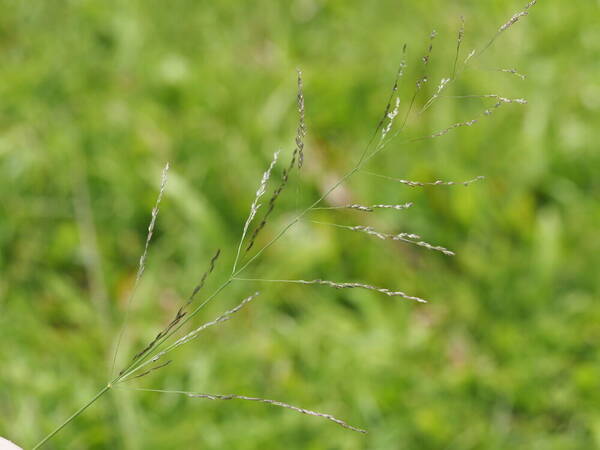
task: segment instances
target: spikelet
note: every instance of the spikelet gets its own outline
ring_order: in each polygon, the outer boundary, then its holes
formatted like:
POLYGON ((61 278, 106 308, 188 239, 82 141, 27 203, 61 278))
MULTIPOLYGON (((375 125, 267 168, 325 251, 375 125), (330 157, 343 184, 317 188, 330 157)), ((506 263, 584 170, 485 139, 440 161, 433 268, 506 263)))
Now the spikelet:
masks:
POLYGON ((154 206, 151 213, 151 219, 149 225, 143 252, 139 260, 138 268, 135 280, 134 285, 126 303, 125 314, 117 339, 112 361, 111 374, 114 372, 117 358, 121 343, 129 317, 132 302, 135 296, 142 277, 145 270, 149 247, 154 231, 159 211, 159 207, 166 188, 170 164, 167 162, 162 171, 159 192, 154 206))
POLYGON ((465 21, 464 16, 459 17, 461 21, 461 25, 458 32, 455 59, 453 65, 452 75, 451 78, 454 79, 456 75, 456 71, 458 59, 459 58, 460 50, 464 36, 465 30, 465 21))
POLYGON ((159 211, 159 207, 166 187, 168 176, 168 171, 170 167, 168 161, 162 172, 159 193, 155 205, 152 210, 151 217, 144 249, 142 256, 140 258, 138 269, 135 282, 138 283, 143 275, 145 268, 149 245, 152 238, 157 218, 159 211))
POLYGON ((256 397, 251 397, 240 395, 228 394, 224 395, 220 394, 205 394, 189 393, 188 396, 194 398, 201 398, 213 400, 234 400, 232 399, 251 401, 264 403, 292 410, 303 414, 326 419, 335 423, 346 429, 365 434, 368 432, 363 429, 355 427, 338 418, 337 418, 332 415, 294 406, 280 401, 256 397))

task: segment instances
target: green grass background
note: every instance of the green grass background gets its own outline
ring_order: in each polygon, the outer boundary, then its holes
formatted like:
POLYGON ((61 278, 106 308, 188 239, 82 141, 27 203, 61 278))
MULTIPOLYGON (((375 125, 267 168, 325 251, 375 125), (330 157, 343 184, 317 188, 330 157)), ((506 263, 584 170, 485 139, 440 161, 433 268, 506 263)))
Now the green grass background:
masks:
MULTIPOLYGON (((424 114, 410 116, 405 133, 368 166, 369 171, 416 180, 487 178, 469 187, 412 188, 360 174, 336 191, 331 202, 394 203, 415 201, 413 209, 401 212, 312 214, 312 218, 353 225, 366 224, 387 231, 410 231, 457 251, 455 258, 306 222, 299 224, 243 274, 249 277, 362 281, 426 297, 431 303, 418 305, 369 292, 322 287, 237 283, 222 293, 194 322, 207 321, 258 288, 263 295, 237 316, 176 353, 174 363, 130 386, 263 396, 333 414, 370 431, 365 437, 328 422, 266 405, 240 402, 218 402, 134 391, 111 391, 50 442, 47 449, 273 449, 588 449, 600 447, 599 177, 600 55, 599 1, 562 2, 541 0, 529 16, 509 30, 447 91, 448 95, 493 94, 528 98, 528 106, 506 105, 475 126, 437 139, 402 145, 403 139, 432 133, 452 123, 470 119, 494 102, 443 98, 424 114), (493 70, 514 67, 528 79, 493 70)), ((205 294, 227 277, 238 238, 260 176, 278 147, 287 161, 295 132, 295 68, 304 70, 307 124, 306 163, 299 177, 295 175, 262 239, 267 239, 356 162, 384 107, 404 43, 408 44, 408 71, 401 92, 407 106, 431 29, 436 29, 428 94, 451 69, 460 15, 466 16, 466 33, 461 57, 485 44, 499 26, 524 5, 515 1, 265 1, 0 1, 0 433, 28 449, 106 384, 116 335, 133 281, 164 162, 173 164, 144 279, 137 296, 119 360, 121 366, 169 320, 193 286, 217 247, 225 252, 205 294)))

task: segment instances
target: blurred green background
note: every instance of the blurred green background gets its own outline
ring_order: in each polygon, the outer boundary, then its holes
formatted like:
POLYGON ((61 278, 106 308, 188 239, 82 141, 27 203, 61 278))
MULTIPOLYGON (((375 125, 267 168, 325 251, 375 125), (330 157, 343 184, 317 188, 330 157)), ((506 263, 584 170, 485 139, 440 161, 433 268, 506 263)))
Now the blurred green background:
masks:
MULTIPOLYGON (((588 449, 600 447, 599 168, 597 130, 600 125, 600 1, 541 2, 464 71, 446 95, 495 94, 528 99, 527 106, 505 105, 473 127, 460 129, 438 139, 402 144, 404 140, 432 133, 453 123, 471 119, 494 101, 442 97, 427 112, 410 116, 405 132, 366 168, 380 174, 423 181, 487 178, 470 186, 414 188, 358 173, 332 195, 328 203, 416 203, 412 210, 363 214, 359 212, 318 212, 308 218, 352 225, 370 225, 387 232, 410 231, 458 252, 453 257, 303 221, 243 273, 246 277, 362 281, 428 298, 425 306, 365 291, 240 282, 225 290, 193 323, 205 322, 259 288, 261 296, 233 319, 177 352, 173 364, 129 386, 262 396, 329 413, 370 431, 365 437, 327 421, 256 403, 213 401, 127 390, 114 391, 100 400, 48 444, 48 449, 249 449, 282 448, 315 449, 588 449), (528 79, 501 72, 499 68, 516 69, 528 79)), ((28 449, 106 384, 114 347, 165 162, 173 164, 147 266, 119 357, 120 367, 167 323, 194 285, 217 247, 225 251, 204 295, 228 277, 240 232, 261 175, 277 148, 288 161, 296 126, 296 67, 304 71, 307 127, 305 168, 293 178, 263 236, 261 244, 356 163, 384 108, 404 44, 408 43, 408 71, 401 91, 405 108, 422 70, 421 59, 432 28, 438 31, 430 64, 430 81, 416 101, 416 113, 452 66, 461 14, 467 23, 460 61, 473 48, 481 48, 505 21, 524 6, 524 1, 317 1, 108 1, 22 2, 1 0, 0 21, 0 433, 28 449)))

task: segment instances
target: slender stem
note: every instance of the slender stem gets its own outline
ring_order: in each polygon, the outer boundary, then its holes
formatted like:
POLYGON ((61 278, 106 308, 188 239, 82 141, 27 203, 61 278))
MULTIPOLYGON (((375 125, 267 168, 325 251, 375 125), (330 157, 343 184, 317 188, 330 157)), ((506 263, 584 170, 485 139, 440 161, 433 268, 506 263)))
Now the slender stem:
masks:
POLYGON ((89 407, 94 403, 111 388, 111 384, 108 384, 83 406, 78 410, 74 413, 65 421, 53 431, 44 438, 38 443, 34 446, 32 450, 38 449, 59 432, 74 419, 85 411, 89 407))

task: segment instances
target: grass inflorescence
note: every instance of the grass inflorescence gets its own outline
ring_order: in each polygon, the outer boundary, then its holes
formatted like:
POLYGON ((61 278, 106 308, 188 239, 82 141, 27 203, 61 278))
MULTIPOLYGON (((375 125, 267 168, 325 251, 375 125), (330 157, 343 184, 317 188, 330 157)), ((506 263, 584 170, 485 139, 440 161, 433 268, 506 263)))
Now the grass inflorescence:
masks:
MULTIPOLYGON (((451 124, 434 133, 401 141, 396 140, 404 131, 419 96, 429 80, 428 67, 431 63, 437 34, 434 30, 429 36, 424 54, 420 60, 419 74, 414 82, 414 90, 405 107, 399 93, 399 85, 405 75, 406 63, 406 47, 392 86, 390 96, 372 136, 349 171, 342 176, 307 206, 299 209, 283 227, 269 236, 264 243, 259 239, 268 226, 280 198, 284 193, 293 174, 299 176, 306 159, 310 157, 305 148, 307 132, 303 73, 299 70, 297 76, 297 101, 298 123, 290 160, 282 170, 280 179, 275 183, 273 174, 281 158, 279 151, 275 152, 260 181, 246 219, 243 223, 240 241, 233 253, 232 273, 213 291, 206 294, 204 288, 208 277, 222 266, 218 265, 223 251, 216 250, 191 294, 169 322, 144 346, 132 356, 127 364, 92 398, 59 426, 41 440, 34 448, 39 448, 111 389, 116 388, 185 395, 189 397, 213 400, 242 400, 269 404, 312 416, 329 420, 349 430, 365 433, 363 429, 353 426, 330 414, 313 411, 279 401, 249 395, 201 393, 164 389, 126 388, 123 383, 144 377, 158 370, 165 369, 172 360, 163 361, 166 355, 196 339, 204 330, 232 319, 238 311, 248 306, 260 293, 256 292, 249 295, 235 307, 177 337, 177 333, 185 326, 209 303, 234 283, 287 283, 322 286, 338 289, 363 289, 402 299, 425 303, 424 299, 393 288, 379 287, 365 281, 333 281, 321 278, 311 280, 246 278, 242 275, 266 250, 275 244, 299 222, 304 221, 362 233, 382 240, 399 241, 451 256, 455 253, 441 245, 431 244, 416 234, 407 232, 392 233, 380 231, 369 225, 318 221, 310 219, 310 213, 317 211, 334 214, 340 209, 374 213, 378 210, 402 211, 411 208, 412 202, 396 204, 375 203, 371 204, 349 203, 337 206, 329 206, 324 203, 333 191, 346 183, 351 177, 365 175, 378 177, 414 188, 422 188, 459 185, 468 186, 484 177, 478 176, 466 181, 452 181, 432 180, 414 181, 397 178, 397 174, 375 173, 365 169, 370 160, 394 143, 401 145, 419 140, 441 138, 457 129, 477 125, 480 116, 488 116, 505 104, 526 105, 525 99, 513 99, 495 94, 454 96, 457 98, 477 98, 494 100, 494 104, 485 110, 476 118, 451 124), (272 192, 263 208, 261 201, 271 187, 272 192), (260 211, 264 211, 257 224, 253 225, 260 211), (199 302, 194 301, 203 294, 199 302)), ((433 107, 459 76, 470 61, 487 50, 497 38, 528 13, 536 1, 531 1, 526 7, 500 26, 490 41, 480 51, 474 50, 460 63, 461 48, 465 35, 465 25, 462 17, 456 43, 456 53, 448 76, 442 78, 430 97, 425 100, 420 114, 433 107)), ((129 314, 139 283, 143 276, 151 240, 157 223, 159 207, 167 186, 169 163, 164 168, 157 200, 153 209, 143 252, 127 306, 122 328, 117 337, 113 360, 113 373, 129 314)), ((498 70, 523 77, 513 69, 498 70)))

